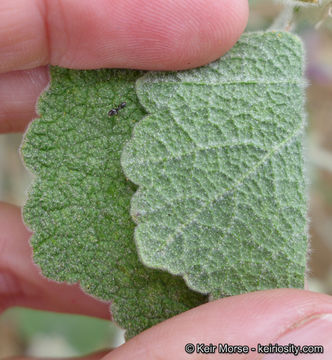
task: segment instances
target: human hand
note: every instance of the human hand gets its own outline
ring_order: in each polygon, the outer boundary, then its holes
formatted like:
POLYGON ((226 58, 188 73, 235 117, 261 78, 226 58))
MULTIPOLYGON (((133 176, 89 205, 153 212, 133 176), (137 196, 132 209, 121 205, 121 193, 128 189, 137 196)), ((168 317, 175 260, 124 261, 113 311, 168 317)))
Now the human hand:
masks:
MULTIPOLYGON (((88 69, 104 67, 158 70, 175 70, 199 66, 218 58, 233 45, 244 29, 248 12, 246 0, 191 0, 188 8, 188 1, 150 0, 93 1, 85 0, 2 0, 0 6, 0 132, 10 132, 23 131, 30 120, 36 117, 35 106, 37 98, 49 81, 47 64, 80 69, 88 69)), ((184 350, 185 343, 224 343, 256 346, 258 342, 263 343, 276 342, 280 337, 296 334, 291 328, 314 315, 321 314, 332 314, 332 302, 328 296, 293 290, 274 290, 243 295, 216 301, 191 310, 148 330, 112 352, 96 354, 92 358, 126 359, 130 358, 141 359, 198 359, 198 355, 187 355, 184 350)), ((23 225, 19 209, 7 204, 0 204, 0 311, 14 305, 25 306, 39 309, 88 315, 106 319, 110 317, 108 304, 97 300, 83 293, 77 285, 58 284, 43 278, 31 260, 31 249, 28 243, 30 234, 23 225)), ((326 345, 331 339, 331 316, 321 320, 321 330, 317 330, 318 319, 307 324, 307 329, 317 331, 305 342, 326 345)), ((222 357, 232 359, 260 359, 256 353, 222 357)), ((292 343, 301 344, 301 339, 293 336, 292 343)), ((212 354, 203 356, 207 359, 217 356, 212 354)))

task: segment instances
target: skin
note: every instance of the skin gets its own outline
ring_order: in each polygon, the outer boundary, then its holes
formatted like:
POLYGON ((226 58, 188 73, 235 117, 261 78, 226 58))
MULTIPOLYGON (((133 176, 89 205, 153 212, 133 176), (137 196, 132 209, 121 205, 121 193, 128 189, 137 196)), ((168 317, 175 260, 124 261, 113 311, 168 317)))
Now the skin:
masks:
MULTIPOLYGON (((246 0, 190 0, 190 7, 187 0, 68 0, 0 0, 0 133, 24 131, 28 123, 36 116, 35 105, 39 95, 49 82, 48 64, 77 69, 91 69, 104 67, 133 68, 152 70, 176 70, 200 66, 218 58, 231 48, 244 30, 248 15, 248 5, 246 0)), ((300 290, 278 289, 247 294, 223 299, 206 304, 168 320, 144 332, 115 350, 90 355, 89 359, 104 358, 108 360, 127 359, 200 359, 198 354, 188 355, 183 351, 184 344, 191 342, 245 344, 252 345, 273 342, 299 324, 317 314, 332 313, 332 301, 329 296, 300 290)), ((30 233, 22 223, 20 209, 12 205, 0 203, 0 311, 15 305, 60 312, 77 313, 110 320, 109 304, 97 300, 83 293, 78 285, 59 284, 45 279, 32 261, 32 254, 29 242, 30 233)), ((224 359, 261 359, 256 353, 247 355, 225 355, 224 359)), ((205 359, 214 359, 217 355, 203 355, 205 359)))

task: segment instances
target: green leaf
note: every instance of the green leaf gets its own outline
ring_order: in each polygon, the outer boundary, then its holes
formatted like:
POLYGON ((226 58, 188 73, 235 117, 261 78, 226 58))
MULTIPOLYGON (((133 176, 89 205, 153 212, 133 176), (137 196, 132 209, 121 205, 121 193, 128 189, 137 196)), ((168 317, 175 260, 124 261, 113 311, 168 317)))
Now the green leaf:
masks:
POLYGON ((136 188, 123 175, 120 163, 120 156, 124 142, 130 138, 133 126, 145 113, 139 104, 135 91, 135 80, 144 73, 137 71, 114 70, 82 71, 67 70, 53 67, 51 71, 52 79, 51 88, 41 96, 38 107, 41 118, 34 121, 29 127, 21 149, 26 166, 37 176, 24 209, 24 221, 34 232, 31 242, 34 250, 34 260, 41 268, 44 275, 58 281, 79 282, 85 291, 101 299, 113 301, 111 308, 114 319, 127 331, 126 336, 130 337, 157 323, 206 301, 206 297, 189 290, 182 279, 163 272, 145 268, 138 259, 133 237, 134 225, 130 217, 130 200, 136 188), (125 101, 128 105, 110 118, 107 111, 125 101))
POLYGON ((301 41, 294 35, 282 32, 245 34, 230 52, 220 59, 202 68, 183 72, 163 73, 152 72, 137 80, 137 93, 141 103, 149 114, 135 126, 133 136, 122 153, 122 165, 126 174, 139 188, 132 200, 131 214, 137 223, 135 238, 141 259, 148 267, 166 270, 173 274, 182 275, 190 288, 214 297, 276 287, 303 287, 307 248, 306 199, 303 152, 303 142, 305 122, 304 111, 303 49, 301 41))
POLYGON ((291 5, 302 6, 308 6, 313 5, 315 6, 320 5, 323 0, 280 0, 283 2, 291 5))

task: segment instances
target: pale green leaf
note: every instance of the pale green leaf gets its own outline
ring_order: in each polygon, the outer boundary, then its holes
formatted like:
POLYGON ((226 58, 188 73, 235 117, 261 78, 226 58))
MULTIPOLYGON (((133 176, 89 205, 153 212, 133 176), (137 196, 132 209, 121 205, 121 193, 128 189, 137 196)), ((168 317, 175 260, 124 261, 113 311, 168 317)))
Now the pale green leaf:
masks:
POLYGON ((37 176, 24 209, 24 220, 34 232, 32 240, 35 261, 41 268, 44 275, 58 281, 79 282, 84 290, 101 299, 112 301, 111 309, 114 319, 127 331, 126 336, 130 337, 161 321, 204 302, 206 298, 188 289, 182 279, 163 272, 145 268, 139 261, 133 239, 134 225, 129 215, 131 197, 136 187, 124 177, 120 164, 120 156, 124 142, 130 138, 133 126, 145 113, 139 104, 135 91, 135 80, 144 73, 136 71, 114 70, 84 71, 67 70, 51 67, 52 82, 50 90, 42 95, 38 106, 41 117, 32 123, 27 132, 21 149, 26 166, 37 176), (128 105, 115 116, 109 117, 107 111, 125 101, 128 105))
POLYGON ((316 6, 321 5, 321 4, 323 0, 278 0, 287 4, 299 6, 316 6))
POLYGON ((216 62, 195 70, 169 73, 148 73, 137 81, 137 93, 141 103, 149 114, 135 126, 132 138, 122 154, 122 163, 126 176, 140 187, 132 199, 131 213, 137 224, 135 237, 141 259, 148 267, 166 270, 173 274, 182 275, 191 289, 216 297, 275 287, 303 287, 307 252, 306 191, 304 172, 303 143, 305 122, 304 109, 303 49, 301 41, 294 35, 282 32, 245 34, 230 52, 216 62))

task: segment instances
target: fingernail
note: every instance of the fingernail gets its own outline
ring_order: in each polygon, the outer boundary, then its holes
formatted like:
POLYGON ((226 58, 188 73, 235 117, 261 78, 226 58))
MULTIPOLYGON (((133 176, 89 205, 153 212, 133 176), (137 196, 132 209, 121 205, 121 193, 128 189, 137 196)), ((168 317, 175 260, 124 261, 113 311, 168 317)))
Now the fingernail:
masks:
MULTIPOLYGON (((286 360, 290 359, 303 360, 319 360, 332 359, 332 314, 322 314, 320 315, 313 316, 297 324, 290 330, 270 345, 270 348, 265 348, 266 354, 261 360, 286 360), (287 351, 290 353, 282 353, 282 351, 287 351), (266 353, 269 351, 274 353, 266 353), (305 346, 309 346, 306 349, 305 346)), ((265 345, 269 346, 269 344, 261 344, 265 345)))

